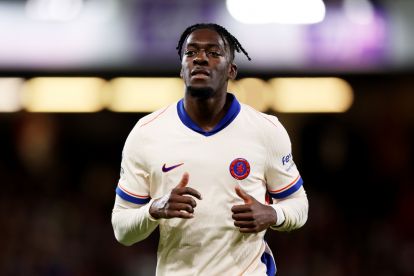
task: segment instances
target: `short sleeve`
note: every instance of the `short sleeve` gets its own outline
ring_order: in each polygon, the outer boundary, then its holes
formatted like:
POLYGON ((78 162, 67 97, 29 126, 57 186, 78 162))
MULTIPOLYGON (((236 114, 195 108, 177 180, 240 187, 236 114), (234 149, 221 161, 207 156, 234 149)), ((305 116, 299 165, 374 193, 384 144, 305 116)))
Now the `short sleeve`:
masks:
POLYGON ((125 200, 137 204, 147 204, 151 199, 149 195, 149 175, 146 168, 144 160, 144 154, 142 150, 142 143, 140 143, 139 134, 133 129, 127 139, 123 148, 121 166, 120 178, 116 190, 116 194, 125 200))
POLYGON ((275 199, 282 199, 296 192, 302 186, 303 181, 293 159, 290 139, 286 130, 275 116, 266 115, 268 120, 273 124, 268 128, 267 139, 268 154, 266 162, 265 177, 268 191, 271 197, 275 199))

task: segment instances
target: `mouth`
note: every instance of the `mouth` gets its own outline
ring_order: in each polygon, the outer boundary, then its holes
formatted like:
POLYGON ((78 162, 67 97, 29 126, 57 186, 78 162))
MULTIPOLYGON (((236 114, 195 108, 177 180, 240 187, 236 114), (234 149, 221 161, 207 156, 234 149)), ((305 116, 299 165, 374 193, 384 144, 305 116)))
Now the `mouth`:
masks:
POLYGON ((196 68, 191 71, 191 76, 196 76, 205 77, 205 76, 209 77, 210 75, 210 74, 207 70, 199 68, 196 68))

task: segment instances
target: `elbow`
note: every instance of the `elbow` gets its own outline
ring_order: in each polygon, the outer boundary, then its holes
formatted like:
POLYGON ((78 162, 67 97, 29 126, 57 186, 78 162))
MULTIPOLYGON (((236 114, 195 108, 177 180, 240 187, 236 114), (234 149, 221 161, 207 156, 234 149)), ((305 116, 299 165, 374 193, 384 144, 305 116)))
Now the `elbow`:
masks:
POLYGON ((298 218, 297 223, 295 228, 302 228, 300 227, 304 226, 308 219, 309 205, 307 198, 305 203, 301 209, 298 213, 298 218))
POLYGON ((301 216, 297 223, 296 228, 300 228, 305 225, 308 219, 308 208, 306 208, 302 214, 299 215, 301 216))
POLYGON ((301 225, 298 227, 301 227, 307 222, 308 218, 309 208, 309 204, 307 198, 306 199, 306 204, 304 206, 302 211, 300 215, 301 217, 299 225, 301 225))
POLYGON ((116 218, 115 220, 113 215, 112 217, 112 225, 114 233, 115 239, 121 244, 125 246, 130 246, 134 244, 134 242, 129 239, 127 234, 125 230, 124 232, 121 227, 116 222, 116 218))
POLYGON ((125 233, 122 231, 116 231, 114 228, 114 234, 117 241, 121 244, 125 246, 130 246, 141 241, 147 237, 149 235, 139 236, 135 236, 129 233, 130 234, 125 233))
POLYGON ((125 246, 130 246, 134 244, 134 243, 127 239, 125 235, 122 235, 116 231, 114 231, 115 237, 117 241, 121 244, 125 246))
POLYGON ((300 201, 296 205, 292 206, 283 206, 283 210, 286 218, 285 222, 281 228, 282 231, 289 231, 289 232, 300 228, 305 225, 308 219, 308 213, 309 207, 307 198, 306 197, 300 201))
POLYGON ((305 191, 303 190, 302 194, 298 199, 294 214, 295 213, 296 213, 295 218, 294 229, 296 229, 300 228, 305 225, 308 219, 309 207, 309 202, 305 191))

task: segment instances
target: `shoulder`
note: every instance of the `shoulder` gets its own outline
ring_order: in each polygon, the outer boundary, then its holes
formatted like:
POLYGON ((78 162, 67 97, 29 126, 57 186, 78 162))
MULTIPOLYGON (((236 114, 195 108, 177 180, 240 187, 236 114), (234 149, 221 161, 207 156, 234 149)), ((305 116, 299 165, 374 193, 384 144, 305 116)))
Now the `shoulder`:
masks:
POLYGON ((244 121, 249 121, 249 126, 257 132, 261 134, 262 138, 265 143, 274 147, 279 147, 283 145, 290 146, 290 139, 288 134, 285 128, 278 118, 274 115, 267 114, 256 110, 248 105, 242 104, 243 118, 244 121))
POLYGON ((242 109, 242 113, 244 117, 243 119, 245 120, 249 120, 260 128, 271 131, 275 129, 276 128, 283 128, 283 126, 279 120, 276 116, 267 114, 259 111, 250 106, 245 104, 241 104, 242 109))
POLYGON ((147 133, 150 133, 157 130, 161 126, 165 127, 170 125, 172 120, 177 116, 176 107, 176 103, 175 103, 153 112, 141 118, 136 124, 132 130, 131 134, 135 135, 147 133))
POLYGON ((175 103, 153 112, 141 118, 138 122, 135 127, 139 129, 144 127, 149 126, 162 122, 171 117, 171 113, 175 112, 176 103, 175 103))
POLYGON ((163 108, 153 112, 145 116, 138 120, 138 121, 132 129, 129 134, 126 141, 125 145, 131 145, 135 148, 148 142, 151 137, 155 137, 160 130, 171 125, 171 118, 173 118, 176 113, 175 104, 172 104, 163 108))

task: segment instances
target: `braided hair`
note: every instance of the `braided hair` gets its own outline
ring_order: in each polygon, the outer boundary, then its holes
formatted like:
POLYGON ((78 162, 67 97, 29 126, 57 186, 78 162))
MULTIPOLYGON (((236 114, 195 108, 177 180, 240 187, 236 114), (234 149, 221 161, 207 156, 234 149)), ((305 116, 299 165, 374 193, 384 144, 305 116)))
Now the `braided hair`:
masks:
POLYGON ((229 44, 231 57, 231 62, 234 59, 235 51, 239 52, 243 52, 250 62, 251 59, 248 54, 237 39, 223 27, 217 24, 211 23, 201 23, 197 24, 188 27, 182 34, 179 40, 178 44, 176 48, 181 61, 182 59, 182 48, 185 41, 190 34, 196 30, 201 29, 210 29, 216 31, 220 35, 223 40, 225 44, 229 44))

